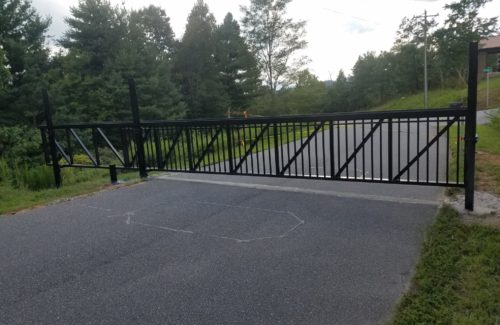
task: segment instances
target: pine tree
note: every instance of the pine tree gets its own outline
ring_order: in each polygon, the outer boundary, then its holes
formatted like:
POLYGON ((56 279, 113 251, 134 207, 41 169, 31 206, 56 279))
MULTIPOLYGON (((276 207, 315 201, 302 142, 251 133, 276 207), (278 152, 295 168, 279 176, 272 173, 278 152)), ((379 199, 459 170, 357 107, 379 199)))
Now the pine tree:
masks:
POLYGON ((216 50, 215 58, 222 83, 230 101, 230 106, 231 110, 237 110, 246 108, 249 106, 252 99, 256 95, 259 83, 259 72, 256 59, 250 51, 248 47, 240 33, 240 27, 237 21, 234 20, 232 14, 228 13, 225 18, 223 24, 218 27, 215 34, 216 50))
POLYGON ((218 69, 215 59, 216 48, 214 39, 216 28, 216 22, 214 16, 209 12, 209 8, 202 0, 198 0, 190 13, 184 34, 175 59, 175 69, 181 88, 182 93, 188 106, 188 117, 200 117, 221 116, 227 109, 229 100, 225 92, 224 86, 219 78, 218 69))
POLYGON ((45 35, 50 24, 50 18, 42 18, 32 6, 30 1, 24 0, 0 0, 0 75, 1 79, 0 84, 0 124, 30 123, 36 124, 35 118, 38 113, 38 102, 43 75, 47 68, 48 58, 48 51, 45 45, 45 35))

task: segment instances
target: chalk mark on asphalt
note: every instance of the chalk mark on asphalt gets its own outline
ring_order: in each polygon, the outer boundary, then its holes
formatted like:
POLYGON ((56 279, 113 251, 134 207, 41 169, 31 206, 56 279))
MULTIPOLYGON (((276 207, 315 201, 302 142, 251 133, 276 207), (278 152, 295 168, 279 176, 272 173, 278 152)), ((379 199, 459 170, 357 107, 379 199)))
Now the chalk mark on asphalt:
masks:
MULTIPOLYGON (((134 220, 136 213, 147 208, 145 208, 133 211, 128 211, 121 213, 103 216, 110 219, 114 218, 125 217, 125 225, 135 225, 159 230, 193 235, 197 235, 220 239, 229 240, 239 243, 249 243, 257 241, 276 239, 281 239, 286 237, 306 222, 294 213, 289 211, 268 209, 246 206, 234 205, 219 203, 200 201, 195 201, 193 202, 181 202, 188 205, 198 204, 199 205, 207 205, 241 209, 252 209, 252 210, 269 212, 277 214, 285 214, 290 216, 298 222, 292 226, 292 227, 283 233, 275 236, 267 236, 247 239, 243 239, 234 237, 206 234, 189 230, 151 224, 139 222, 134 220)), ((76 205, 101 211, 108 212, 114 212, 112 209, 104 208, 78 203, 76 205)))

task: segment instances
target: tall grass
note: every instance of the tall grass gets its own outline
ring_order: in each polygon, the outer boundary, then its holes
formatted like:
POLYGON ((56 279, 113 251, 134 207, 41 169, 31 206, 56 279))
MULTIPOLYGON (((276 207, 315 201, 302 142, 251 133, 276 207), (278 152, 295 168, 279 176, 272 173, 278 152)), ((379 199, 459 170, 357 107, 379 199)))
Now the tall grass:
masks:
POLYGON ((26 165, 21 165, 23 166, 18 166, 11 170, 11 185, 15 188, 26 188, 33 191, 36 191, 50 188, 54 186, 54 180, 52 170, 49 166, 43 166, 29 167, 26 165))

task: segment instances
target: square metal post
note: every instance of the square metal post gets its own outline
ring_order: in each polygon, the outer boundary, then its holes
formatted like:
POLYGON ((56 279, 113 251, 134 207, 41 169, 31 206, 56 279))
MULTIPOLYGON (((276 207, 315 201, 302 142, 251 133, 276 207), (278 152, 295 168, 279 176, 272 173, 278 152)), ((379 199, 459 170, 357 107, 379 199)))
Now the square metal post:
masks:
POLYGON ((145 158, 144 145, 144 141, 142 133, 142 129, 140 121, 139 107, 138 102, 136 91, 135 80, 131 77, 128 81, 132 112, 134 126, 135 132, 135 139, 137 147, 137 155, 139 168, 140 178, 147 178, 148 174, 147 174, 145 158))
POLYGON ((44 89, 42 92, 44 111, 48 134, 49 146, 55 182, 56 187, 59 188, 62 182, 61 177, 61 169, 59 165, 56 146, 55 133, 53 126, 50 104, 49 98, 47 90, 44 89))
POLYGON ((464 173, 465 197, 465 209, 472 211, 474 210, 475 156, 476 134, 477 108, 477 90, 478 68, 478 42, 472 42, 469 46, 469 60, 468 83, 468 94, 467 109, 465 133, 465 150, 464 173))

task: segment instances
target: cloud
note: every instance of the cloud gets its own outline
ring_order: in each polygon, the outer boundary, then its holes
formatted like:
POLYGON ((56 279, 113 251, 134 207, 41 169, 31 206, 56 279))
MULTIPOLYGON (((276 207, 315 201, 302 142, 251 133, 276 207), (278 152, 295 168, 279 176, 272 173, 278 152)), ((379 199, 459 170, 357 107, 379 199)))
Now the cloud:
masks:
POLYGON ((363 24, 359 22, 355 21, 350 21, 346 26, 347 31, 351 32, 352 33, 362 34, 370 32, 375 30, 375 28, 367 24, 363 24))

